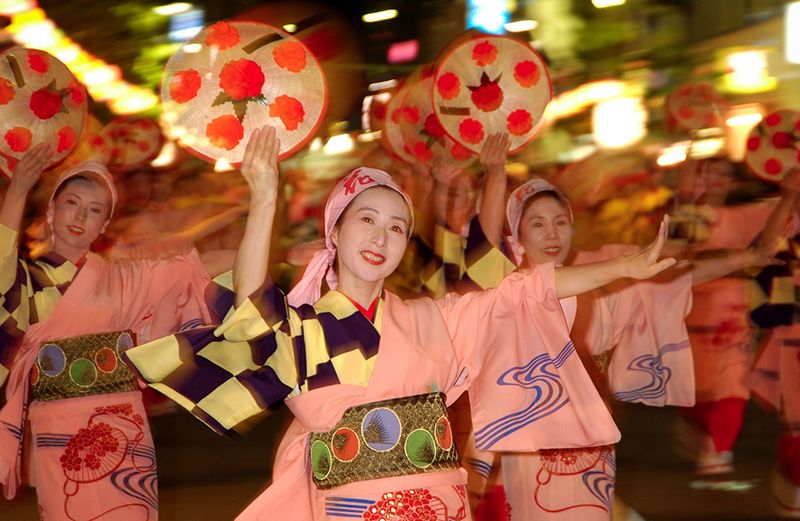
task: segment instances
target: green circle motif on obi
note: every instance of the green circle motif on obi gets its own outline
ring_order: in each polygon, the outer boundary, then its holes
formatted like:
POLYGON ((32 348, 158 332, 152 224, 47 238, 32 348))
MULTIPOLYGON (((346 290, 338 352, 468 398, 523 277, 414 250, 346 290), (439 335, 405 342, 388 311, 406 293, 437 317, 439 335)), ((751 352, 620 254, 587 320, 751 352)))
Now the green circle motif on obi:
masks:
POLYGON ((317 440, 311 445, 311 457, 312 471, 316 479, 321 481, 327 478, 332 468, 332 458, 331 451, 324 442, 317 440))
POLYGON ((78 358, 70 364, 69 371, 70 379, 77 385, 81 387, 89 387, 97 380, 97 370, 94 364, 89 359, 83 358, 78 358))
POLYGON ((95 364, 99 370, 105 373, 113 373, 117 367, 117 357, 115 351, 108 347, 103 347, 96 352, 95 357, 95 364))
POLYGON ((45 375, 49 377, 55 377, 62 373, 66 366, 66 356, 61 347, 55 344, 45 344, 40 349, 38 356, 38 361, 40 368, 45 375))
POLYGON ((405 440, 404 448, 406 456, 411 463, 415 466, 423 469, 429 467, 434 461, 436 454, 436 447, 433 435, 428 431, 424 429, 418 429, 411 432, 405 440))

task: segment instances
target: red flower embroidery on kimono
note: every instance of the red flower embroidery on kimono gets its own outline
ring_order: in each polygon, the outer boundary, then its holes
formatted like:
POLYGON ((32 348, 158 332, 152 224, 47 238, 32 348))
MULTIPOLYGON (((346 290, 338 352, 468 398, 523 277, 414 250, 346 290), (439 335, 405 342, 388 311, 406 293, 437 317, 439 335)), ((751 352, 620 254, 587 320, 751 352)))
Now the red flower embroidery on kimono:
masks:
POLYGON ((533 123, 531 114, 527 110, 519 109, 510 113, 507 119, 508 129, 512 135, 519 136, 526 134, 532 129, 533 123))
POLYGON ((225 115, 212 120, 208 125, 206 129, 206 136, 214 146, 228 150, 231 150, 239 144, 244 135, 244 130, 242 125, 236 117, 231 115, 225 115))
POLYGON ((484 131, 483 126, 479 121, 472 119, 464 119, 459 125, 459 134, 462 139, 468 143, 475 144, 480 143, 484 138, 484 131))
POLYGON ((66 473, 78 473, 84 468, 94 470, 99 469, 106 455, 117 451, 119 447, 119 440, 114 435, 111 427, 107 423, 98 422, 80 430, 69 439, 64 453, 60 458, 62 467, 66 473))
POLYGON ((303 46, 297 42, 287 41, 275 47, 272 52, 274 60, 278 66, 294 73, 300 73, 306 66, 306 52, 303 46))
POLYGON ((178 103, 184 103, 195 98, 201 86, 202 81, 198 72, 192 69, 177 72, 170 80, 169 89, 170 98, 178 103))
POLYGON ((59 153, 71 150, 75 146, 77 142, 77 137, 75 132, 73 128, 69 126, 65 126, 60 129, 57 133, 58 142, 57 143, 57 151, 59 153))
POLYGON ((15 90, 12 84, 8 80, 0 78, 0 105, 4 105, 12 101, 15 96, 15 90))
POLYGON ((539 81, 541 73, 537 65, 532 60, 526 60, 517 64, 514 68, 514 77, 518 84, 526 88, 535 85, 539 81))
POLYGON ((299 124, 303 122, 305 117, 305 111, 302 103, 298 100, 287 95, 282 95, 277 97, 273 103, 269 105, 269 115, 272 117, 279 117, 283 123, 286 130, 296 130, 299 124))
POLYGON ((216 46, 222 50, 232 47, 238 44, 240 40, 240 36, 236 28, 226 22, 218 22, 210 27, 205 40, 205 44, 209 46, 216 46))
POLYGON ((31 96, 29 104, 30 108, 39 119, 45 120, 51 118, 62 110, 63 106, 63 102, 61 96, 57 93, 49 90, 45 87, 34 92, 31 96))
POLYGON ((483 41, 474 46, 472 54, 472 58, 478 66, 483 67, 492 64, 496 59, 498 55, 498 48, 487 41, 483 41))
POLYGON ((441 138, 445 136, 445 130, 434 113, 430 113, 426 118, 424 124, 424 132, 429 136, 433 138, 441 138))
POLYGON ((244 59, 240 59, 226 63, 220 74, 219 85, 228 96, 235 100, 241 100, 259 95, 263 86, 265 78, 262 70, 260 66, 252 60, 244 59))
POLYGON ((49 64, 46 56, 41 54, 30 52, 32 53, 28 53, 27 59, 29 67, 34 71, 38 73, 43 73, 47 72, 49 68, 49 64))
POLYGON ((490 112, 496 110, 502 104, 504 97, 503 92, 499 84, 500 76, 491 81, 486 73, 482 73, 479 86, 468 86, 469 90, 472 91, 471 96, 472 101, 481 111, 490 112))
POLYGON ((454 73, 448 72, 440 77, 437 82, 437 88, 440 94, 445 100, 449 100, 453 99, 459 95, 461 86, 459 78, 454 73))
POLYGON ((363 520, 370 521, 438 521, 439 517, 432 504, 437 499, 426 489, 415 489, 398 492, 383 493, 381 499, 367 509, 363 514, 363 520))
POLYGON ((27 128, 21 127, 14 127, 6 132, 5 137, 6 142, 12 151, 17 152, 26 152, 30 147, 32 139, 32 134, 27 128))

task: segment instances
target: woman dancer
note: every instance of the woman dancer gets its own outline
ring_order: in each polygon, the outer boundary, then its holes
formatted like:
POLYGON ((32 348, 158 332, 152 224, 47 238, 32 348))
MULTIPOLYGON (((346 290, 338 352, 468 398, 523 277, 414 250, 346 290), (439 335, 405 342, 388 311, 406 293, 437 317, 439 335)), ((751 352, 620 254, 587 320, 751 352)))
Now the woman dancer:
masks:
POLYGON ((6 498, 13 497, 24 476, 36 487, 40 514, 45 521, 98 519, 108 515, 120 520, 156 521, 158 512, 155 453, 138 386, 133 375, 119 357, 131 345, 174 332, 183 324, 207 322, 209 318, 202 295, 209 282, 195 251, 167 259, 110 262, 91 252, 89 248, 105 229, 114 212, 118 194, 106 167, 96 162, 82 162, 63 174, 58 180, 46 211, 52 250, 34 262, 19 258, 17 242, 26 199, 52 155, 44 146, 36 146, 18 163, 0 210, 0 381, 3 387, 0 415, 0 478, 6 498), (22 451, 30 463, 27 469, 22 469, 22 451))
POLYGON ((666 234, 664 224, 654 244, 636 255, 591 266, 557 269, 549 264, 511 275, 495 289, 442 299, 403 301, 383 290, 383 282, 400 261, 413 227, 413 211, 407 196, 383 171, 357 168, 337 184, 325 208, 325 248, 317 253, 296 288, 286 297, 267 279, 268 251, 277 193, 278 146, 273 128, 256 132, 247 148, 258 151, 241 168, 251 187, 251 209, 233 276, 236 304, 219 327, 195 329, 130 350, 125 354, 145 379, 219 431, 232 430, 276 402, 284 399, 297 418, 279 452, 272 485, 238 518, 313 520, 359 517, 366 519, 471 519, 445 407, 469 387, 472 397, 473 424, 492 432, 486 444, 494 450, 534 450, 544 447, 597 445, 614 441, 618 434, 595 390, 573 385, 575 371, 583 372, 566 332, 566 322, 558 301, 621 277, 648 278, 674 264, 674 259, 657 260, 666 234), (333 289, 320 298, 323 279, 333 289))

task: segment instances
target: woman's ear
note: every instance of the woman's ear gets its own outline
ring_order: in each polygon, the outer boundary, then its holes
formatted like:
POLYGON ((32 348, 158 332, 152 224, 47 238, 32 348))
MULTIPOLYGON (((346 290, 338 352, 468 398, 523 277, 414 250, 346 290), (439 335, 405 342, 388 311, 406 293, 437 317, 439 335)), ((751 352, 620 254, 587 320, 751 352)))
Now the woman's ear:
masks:
POLYGON ((338 227, 334 227, 330 234, 331 243, 338 249, 338 227))

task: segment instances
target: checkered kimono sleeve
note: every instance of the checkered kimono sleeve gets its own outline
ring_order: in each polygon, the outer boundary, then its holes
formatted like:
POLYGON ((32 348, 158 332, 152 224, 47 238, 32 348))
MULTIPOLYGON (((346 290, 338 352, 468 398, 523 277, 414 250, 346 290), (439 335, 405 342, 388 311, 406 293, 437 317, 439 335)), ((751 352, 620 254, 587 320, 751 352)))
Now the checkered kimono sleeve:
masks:
POLYGON ((466 238, 449 230, 443 226, 436 224, 433 258, 426 267, 424 275, 424 287, 431 296, 439 298, 449 291, 463 292, 496 287, 506 276, 517 268, 502 250, 493 246, 484 233, 477 215, 469 223, 469 230, 466 238))
MULTIPOLYGON (((302 356, 313 356, 313 351, 325 349, 324 337, 311 335, 309 349, 305 349, 304 326, 297 310, 289 307, 281 290, 271 283, 237 308, 230 308, 219 326, 202 327, 188 330, 138 346, 125 352, 127 359, 150 386, 178 403, 219 433, 227 433, 266 410, 269 406, 300 392, 297 359, 302 356)), ((230 288, 218 289, 218 300, 226 299, 230 294, 230 288)))
POLYGON ((27 264, 18 258, 18 233, 0 224, 0 388, 1 390, 9 373, 15 347, 28 327, 30 322, 32 288, 30 276, 27 264))

